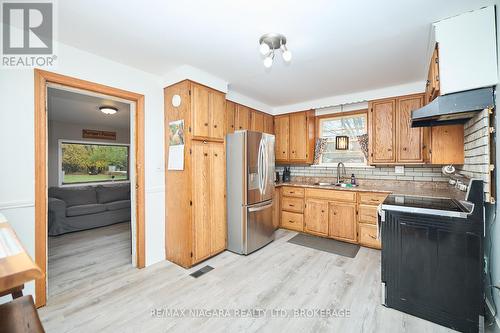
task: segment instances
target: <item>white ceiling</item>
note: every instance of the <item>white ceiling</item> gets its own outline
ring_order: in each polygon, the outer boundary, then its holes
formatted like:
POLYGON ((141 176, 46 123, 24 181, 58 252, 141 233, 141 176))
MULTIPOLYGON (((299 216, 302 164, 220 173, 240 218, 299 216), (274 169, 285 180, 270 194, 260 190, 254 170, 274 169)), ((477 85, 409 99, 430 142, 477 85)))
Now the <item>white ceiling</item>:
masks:
POLYGON ((104 128, 116 128, 125 129, 129 128, 130 120, 130 105, 128 104, 109 99, 87 95, 75 92, 48 87, 48 120, 74 124, 95 125, 104 128), (115 106, 118 110, 117 114, 111 115, 103 114, 98 108, 104 105, 109 106, 115 106))
POLYGON ((143 1, 125 0, 119 1, 75 0, 58 2, 59 38, 62 42, 161 76, 181 65, 188 65, 201 69, 229 82, 232 90, 274 107, 315 99, 424 80, 427 64, 426 56, 431 23, 441 19, 492 4, 496 0, 377 0, 286 1, 270 0, 239 1, 231 0, 193 1, 167 1, 157 0, 143 1), (271 70, 264 69, 258 47, 259 36, 268 32, 279 32, 286 35, 293 58, 289 66, 278 58, 271 70))

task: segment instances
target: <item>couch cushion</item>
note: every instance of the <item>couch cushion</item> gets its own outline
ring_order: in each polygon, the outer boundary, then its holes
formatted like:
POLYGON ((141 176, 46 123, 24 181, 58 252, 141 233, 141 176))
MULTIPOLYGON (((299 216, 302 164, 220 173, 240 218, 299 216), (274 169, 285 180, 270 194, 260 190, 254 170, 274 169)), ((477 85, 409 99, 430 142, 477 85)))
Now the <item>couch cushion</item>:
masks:
POLYGON ((97 194, 98 203, 106 203, 123 200, 130 200, 130 186, 128 183, 127 185, 113 186, 99 186, 96 188, 97 194))
POLYGON ((80 205, 68 207, 66 210, 66 216, 70 217, 72 216, 76 216, 93 214, 102 212, 106 211, 106 206, 102 204, 88 204, 86 205, 80 205))
POLYGON ((118 200, 120 201, 116 201, 108 203, 105 204, 106 208, 110 211, 129 208, 131 207, 131 201, 129 200, 118 200))
POLYGON ((67 206, 71 206, 93 204, 97 204, 97 197, 95 188, 90 186, 86 186, 84 187, 54 187, 49 189, 49 197, 54 197, 59 199, 65 201, 67 206))

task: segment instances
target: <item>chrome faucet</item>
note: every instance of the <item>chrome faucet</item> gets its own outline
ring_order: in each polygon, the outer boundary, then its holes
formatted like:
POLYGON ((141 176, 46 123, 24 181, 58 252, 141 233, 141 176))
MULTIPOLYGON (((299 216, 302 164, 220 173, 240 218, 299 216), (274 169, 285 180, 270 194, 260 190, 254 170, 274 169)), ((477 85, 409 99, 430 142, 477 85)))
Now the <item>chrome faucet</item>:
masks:
POLYGON ((340 180, 344 177, 341 177, 341 172, 345 178, 346 174, 347 175, 344 163, 343 162, 339 162, 337 166, 337 184, 338 184, 342 181, 340 180))

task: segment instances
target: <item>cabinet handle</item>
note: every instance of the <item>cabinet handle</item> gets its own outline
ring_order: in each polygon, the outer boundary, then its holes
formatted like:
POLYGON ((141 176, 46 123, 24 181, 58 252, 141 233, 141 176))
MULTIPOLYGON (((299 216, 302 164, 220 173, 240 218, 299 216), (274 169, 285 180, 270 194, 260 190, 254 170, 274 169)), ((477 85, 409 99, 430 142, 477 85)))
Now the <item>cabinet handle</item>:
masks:
POLYGON ((289 204, 290 207, 294 207, 294 205, 293 204, 289 204))
POLYGON ((217 125, 214 125, 214 128, 217 128, 217 125))
POLYGON ((407 151, 407 148, 405 147, 404 146, 403 151, 407 151))
POLYGON ((208 126, 208 123, 204 123, 204 126, 208 126))
POLYGON ((292 223, 293 223, 293 220, 290 220, 287 222, 292 223))
POLYGON ((204 156, 208 156, 208 154, 206 153, 204 153, 204 156))
POLYGON ((371 235, 368 236, 375 240, 377 239, 375 236, 371 235))
POLYGON ((392 151, 392 149, 390 148, 386 149, 389 151, 392 151))

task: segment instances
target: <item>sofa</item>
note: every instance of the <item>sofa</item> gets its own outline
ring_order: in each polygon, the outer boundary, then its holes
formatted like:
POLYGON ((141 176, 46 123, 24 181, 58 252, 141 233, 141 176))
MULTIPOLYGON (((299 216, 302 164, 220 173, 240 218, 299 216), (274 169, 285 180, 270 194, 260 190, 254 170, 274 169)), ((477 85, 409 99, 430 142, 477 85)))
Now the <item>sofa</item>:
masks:
POLYGON ((130 184, 125 184, 104 185, 96 186, 68 187, 50 187, 48 193, 48 232, 49 236, 55 236, 71 232, 85 230, 131 220, 130 184))

